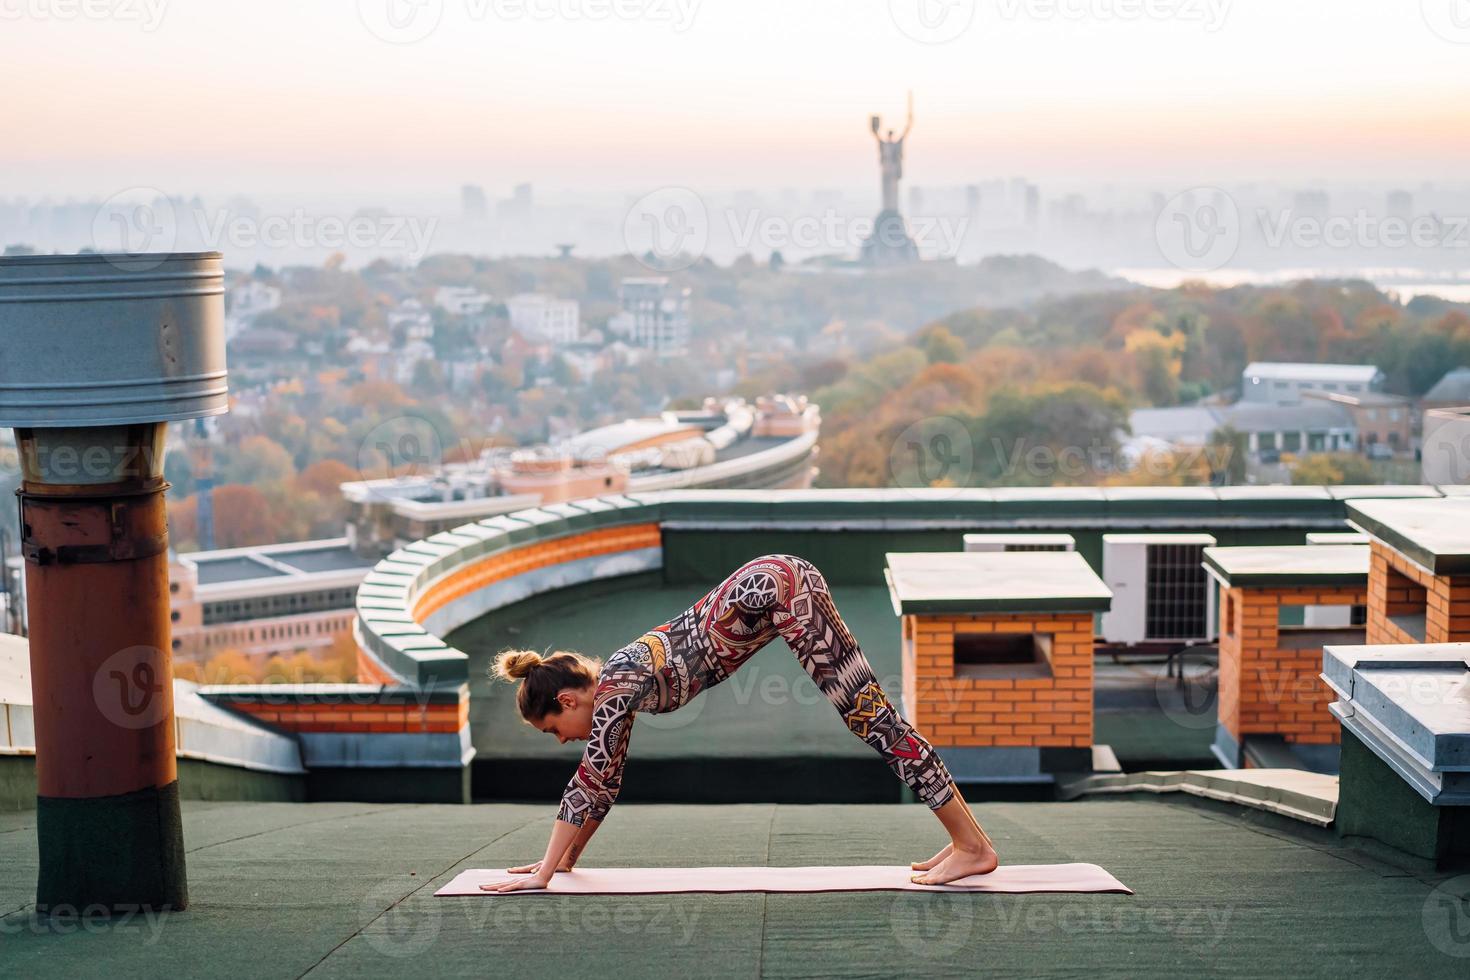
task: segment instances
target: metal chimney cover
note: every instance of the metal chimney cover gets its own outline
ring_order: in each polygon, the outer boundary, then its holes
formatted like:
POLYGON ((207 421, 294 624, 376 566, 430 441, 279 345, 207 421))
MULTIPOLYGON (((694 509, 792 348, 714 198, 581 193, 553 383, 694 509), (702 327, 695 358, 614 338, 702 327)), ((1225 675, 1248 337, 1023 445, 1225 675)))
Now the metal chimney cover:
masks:
POLYGON ((78 427, 184 420, 227 412, 222 256, 217 252, 196 253, 47 255, 0 257, 0 427, 78 427))

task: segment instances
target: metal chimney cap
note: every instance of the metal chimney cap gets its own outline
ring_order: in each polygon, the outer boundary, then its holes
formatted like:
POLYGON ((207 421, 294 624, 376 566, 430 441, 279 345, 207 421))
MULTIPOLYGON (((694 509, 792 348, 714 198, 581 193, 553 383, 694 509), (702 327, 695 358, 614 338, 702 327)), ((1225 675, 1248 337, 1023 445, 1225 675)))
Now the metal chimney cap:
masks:
POLYGON ((76 427, 184 420, 228 412, 225 354, 223 263, 220 252, 0 256, 0 427, 76 427))

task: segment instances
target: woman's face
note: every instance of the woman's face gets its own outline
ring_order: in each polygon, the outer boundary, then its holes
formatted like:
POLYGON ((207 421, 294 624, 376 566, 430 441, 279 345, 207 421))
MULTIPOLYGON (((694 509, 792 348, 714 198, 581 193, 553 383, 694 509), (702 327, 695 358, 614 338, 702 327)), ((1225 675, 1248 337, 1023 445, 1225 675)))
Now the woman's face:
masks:
POLYGON ((561 744, 571 741, 586 740, 592 731, 593 690, 590 686, 582 689, 565 688, 558 693, 557 700, 561 707, 561 712, 549 714, 531 723, 543 732, 556 736, 561 744))

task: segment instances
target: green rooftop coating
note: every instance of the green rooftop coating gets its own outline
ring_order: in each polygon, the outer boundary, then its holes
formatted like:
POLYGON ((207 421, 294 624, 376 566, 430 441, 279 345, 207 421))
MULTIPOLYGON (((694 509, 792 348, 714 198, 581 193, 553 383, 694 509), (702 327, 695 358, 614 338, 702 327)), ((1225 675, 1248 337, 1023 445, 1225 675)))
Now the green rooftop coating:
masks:
POLYGON ((1470 498, 1444 498, 1440 499, 1394 499, 1354 500, 1347 503, 1350 524, 1437 575, 1470 574, 1470 498))
POLYGON ((1303 545, 1296 546, 1208 547, 1203 551, 1206 568, 1228 587, 1247 587, 1334 585, 1366 585, 1372 552, 1368 545, 1303 545))
POLYGON ((885 576, 896 615, 1032 612, 1092 612, 1109 610, 1112 593, 1079 553, 1073 552, 948 552, 940 553, 887 553, 885 576))

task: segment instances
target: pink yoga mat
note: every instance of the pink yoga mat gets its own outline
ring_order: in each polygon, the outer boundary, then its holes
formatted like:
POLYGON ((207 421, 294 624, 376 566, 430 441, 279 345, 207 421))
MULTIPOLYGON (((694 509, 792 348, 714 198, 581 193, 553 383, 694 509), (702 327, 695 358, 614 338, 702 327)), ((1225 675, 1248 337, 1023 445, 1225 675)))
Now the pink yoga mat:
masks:
POLYGON ((548 888, 501 893, 482 891, 478 885, 517 877, 499 869, 472 869, 463 871, 434 894, 438 896, 476 896, 509 897, 552 894, 641 894, 706 892, 939 891, 989 893, 1083 893, 1112 892, 1129 894, 1133 892, 1100 866, 1083 863, 1045 865, 1004 865, 988 875, 973 876, 942 886, 925 886, 909 881, 913 871, 905 866, 723 867, 633 868, 588 868, 555 875, 548 888))

